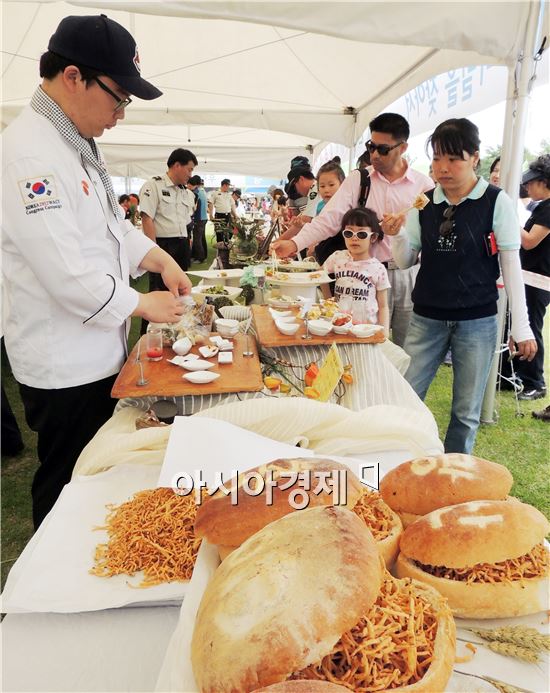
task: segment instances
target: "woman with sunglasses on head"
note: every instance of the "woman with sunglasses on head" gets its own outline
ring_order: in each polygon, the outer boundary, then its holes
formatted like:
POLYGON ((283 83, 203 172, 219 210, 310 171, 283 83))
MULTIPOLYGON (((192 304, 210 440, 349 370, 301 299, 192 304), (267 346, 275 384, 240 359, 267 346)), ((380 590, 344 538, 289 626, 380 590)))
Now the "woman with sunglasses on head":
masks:
POLYGON ((381 225, 385 233, 392 236, 393 255, 400 267, 411 266, 422 251, 422 261, 413 294, 413 314, 404 348, 412 359, 405 377, 422 400, 450 346, 454 378, 451 417, 445 440, 445 452, 472 452, 480 419, 481 406, 497 341, 497 279, 499 275, 499 259, 512 315, 511 335, 521 359, 533 360, 537 349, 528 320, 519 258, 520 232, 515 206, 506 193, 476 175, 480 145, 478 129, 472 122, 463 118, 448 120, 440 124, 428 140, 433 150, 433 172, 438 185, 427 194, 430 201, 422 210, 412 209, 406 219, 404 214, 386 215, 381 225))
POLYGON ((323 265, 324 271, 335 276, 335 298, 338 302, 351 304, 345 309, 351 308, 353 323, 367 323, 383 325, 385 335, 389 336, 389 315, 387 295, 390 286, 387 270, 381 262, 371 256, 371 245, 381 240, 383 236, 375 212, 368 208, 358 208, 347 211, 342 220, 342 233, 346 249, 336 251, 329 256, 323 265))

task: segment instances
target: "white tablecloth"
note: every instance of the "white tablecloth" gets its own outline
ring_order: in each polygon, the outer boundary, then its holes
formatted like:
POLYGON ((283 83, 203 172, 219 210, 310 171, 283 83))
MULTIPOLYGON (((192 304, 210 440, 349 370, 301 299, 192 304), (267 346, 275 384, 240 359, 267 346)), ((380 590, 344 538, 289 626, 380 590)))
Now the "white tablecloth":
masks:
POLYGON ((146 607, 142 608, 125 608, 77 614, 9 614, 2 623, 2 691, 6 693, 12 691, 65 691, 72 693, 83 691, 111 692, 130 691, 154 691, 156 682, 168 643, 178 621, 180 607, 146 607))

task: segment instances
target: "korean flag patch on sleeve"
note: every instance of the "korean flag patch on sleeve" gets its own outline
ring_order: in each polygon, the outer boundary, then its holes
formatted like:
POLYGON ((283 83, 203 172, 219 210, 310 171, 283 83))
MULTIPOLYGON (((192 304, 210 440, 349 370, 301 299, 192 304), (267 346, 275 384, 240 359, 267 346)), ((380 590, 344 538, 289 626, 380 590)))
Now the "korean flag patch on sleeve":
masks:
POLYGON ((19 181, 19 188, 26 211, 26 214, 32 214, 49 209, 61 208, 61 203, 58 197, 54 177, 51 175, 47 175, 19 181))

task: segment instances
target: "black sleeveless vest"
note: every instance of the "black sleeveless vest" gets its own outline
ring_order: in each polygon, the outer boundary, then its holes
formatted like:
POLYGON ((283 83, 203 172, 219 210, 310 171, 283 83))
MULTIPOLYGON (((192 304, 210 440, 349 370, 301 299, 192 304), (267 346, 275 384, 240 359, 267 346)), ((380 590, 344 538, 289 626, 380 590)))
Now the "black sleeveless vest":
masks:
POLYGON ((493 218, 496 199, 501 190, 490 184, 484 194, 478 199, 467 198, 457 206, 453 217, 454 227, 447 237, 440 236, 439 227, 444 220, 443 213, 448 206, 446 202, 433 204, 433 190, 426 193, 431 202, 419 214, 421 233, 421 264, 412 295, 415 313, 432 319, 453 321, 483 318, 496 314, 498 294, 496 284, 499 273, 498 253, 489 257, 486 245, 486 239, 493 229, 493 218))

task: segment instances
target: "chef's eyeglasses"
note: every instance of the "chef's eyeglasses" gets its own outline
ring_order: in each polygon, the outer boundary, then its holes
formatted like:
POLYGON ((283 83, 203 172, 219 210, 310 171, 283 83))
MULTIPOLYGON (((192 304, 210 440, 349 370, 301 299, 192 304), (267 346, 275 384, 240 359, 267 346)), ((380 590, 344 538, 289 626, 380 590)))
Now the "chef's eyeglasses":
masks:
POLYGON ((450 205, 444 210, 443 214, 444 220, 441 224, 439 228, 439 236, 445 237, 449 235, 454 228, 455 225, 454 216, 456 209, 456 205, 450 205))
POLYGON ((100 88, 113 97, 117 102, 114 108, 114 112, 125 109, 132 101, 131 97, 122 98, 112 90, 103 82, 97 77, 93 77, 94 81, 100 86, 100 88))
POLYGON ((385 156, 389 154, 389 152, 401 145, 404 142, 399 142, 392 146, 385 144, 375 144, 372 140, 368 140, 365 144, 366 147, 369 152, 372 153, 376 151, 382 156, 385 156))
POLYGON ((343 234, 344 238, 350 239, 356 237, 361 240, 364 240, 371 237, 374 233, 370 230, 366 231, 361 230, 357 232, 347 228, 343 230, 343 234))

